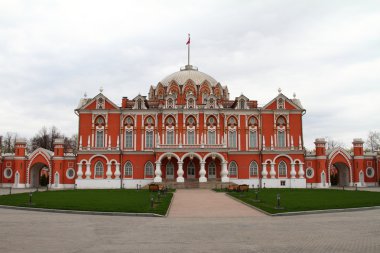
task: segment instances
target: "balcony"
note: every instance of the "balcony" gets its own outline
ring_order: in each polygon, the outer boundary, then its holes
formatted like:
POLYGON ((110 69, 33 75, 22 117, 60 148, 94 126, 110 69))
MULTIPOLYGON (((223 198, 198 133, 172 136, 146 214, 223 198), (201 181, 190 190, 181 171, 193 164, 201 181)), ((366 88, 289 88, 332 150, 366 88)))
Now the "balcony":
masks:
POLYGON ((161 144, 156 146, 156 149, 215 149, 228 148, 223 144, 161 144))

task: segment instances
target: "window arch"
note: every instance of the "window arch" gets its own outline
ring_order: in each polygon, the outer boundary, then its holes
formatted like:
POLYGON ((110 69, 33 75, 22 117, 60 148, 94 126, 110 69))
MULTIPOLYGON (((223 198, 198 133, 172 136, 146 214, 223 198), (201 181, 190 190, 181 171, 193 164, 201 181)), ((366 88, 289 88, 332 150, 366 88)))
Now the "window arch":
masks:
POLYGON ((96 134, 95 138, 96 138, 95 142, 95 146, 98 148, 100 148, 104 147, 105 142, 104 137, 104 132, 105 120, 102 116, 98 116, 95 121, 96 134))
POLYGON ((195 145, 195 129, 196 121, 194 117, 193 116, 189 116, 186 120, 187 130, 187 144, 193 145, 194 143, 195 145))
POLYGON ((228 120, 228 125, 231 126, 236 126, 237 125, 237 121, 236 118, 232 116, 232 118, 231 116, 228 120))
POLYGON ((98 161, 95 165, 95 177, 103 177, 104 173, 104 167, 102 162, 98 161))
POLYGON ((235 161, 232 161, 229 165, 229 175, 232 177, 236 177, 237 175, 237 165, 235 161))
POLYGON ((277 120, 277 146, 281 148, 284 147, 286 147, 286 121, 284 117, 283 116, 279 116, 277 120))
POLYGON ((285 162, 283 161, 281 161, 278 166, 278 173, 279 177, 286 177, 287 175, 287 166, 285 162))
POLYGON ((249 166, 249 169, 250 177, 257 177, 258 175, 258 163, 257 165, 256 161, 252 161, 249 166))
POLYGON ((124 176, 127 177, 132 177, 133 173, 133 167, 131 162, 129 161, 127 161, 124 166, 124 176))
POLYGON ((151 163, 150 161, 146 163, 145 166, 144 170, 145 174, 145 177, 149 177, 150 178, 154 176, 154 171, 152 161, 151 163))

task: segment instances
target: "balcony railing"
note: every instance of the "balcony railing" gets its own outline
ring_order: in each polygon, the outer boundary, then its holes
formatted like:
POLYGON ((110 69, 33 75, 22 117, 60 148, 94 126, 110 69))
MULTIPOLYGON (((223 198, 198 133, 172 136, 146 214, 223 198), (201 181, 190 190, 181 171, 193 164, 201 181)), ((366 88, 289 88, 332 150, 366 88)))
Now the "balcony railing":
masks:
POLYGON ((207 149, 212 148, 226 148, 224 144, 161 144, 156 147, 156 148, 171 149, 171 148, 176 149, 180 148, 185 149, 196 149, 203 148, 207 149))

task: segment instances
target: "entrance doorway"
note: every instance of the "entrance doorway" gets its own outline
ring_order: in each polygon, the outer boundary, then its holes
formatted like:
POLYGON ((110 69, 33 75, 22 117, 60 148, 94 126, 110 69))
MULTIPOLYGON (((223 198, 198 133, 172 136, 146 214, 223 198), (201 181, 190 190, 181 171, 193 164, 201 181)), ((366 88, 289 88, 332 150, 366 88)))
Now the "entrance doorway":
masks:
POLYGON ((215 179, 216 177, 216 165, 214 161, 213 161, 209 163, 208 170, 208 178, 211 179, 215 179))
POLYGON ((343 163, 336 163, 334 164, 333 164, 331 169, 330 170, 330 181, 332 186, 337 186, 341 187, 345 186, 349 186, 350 181, 349 178, 349 169, 347 165, 343 163))
POLYGON ((30 169, 30 187, 34 188, 42 186, 45 186, 49 184, 49 179, 50 173, 49 169, 47 165, 42 163, 35 163, 30 169))
POLYGON ((194 178, 195 178, 195 165, 193 160, 192 160, 188 163, 187 170, 187 177, 191 179, 194 178))

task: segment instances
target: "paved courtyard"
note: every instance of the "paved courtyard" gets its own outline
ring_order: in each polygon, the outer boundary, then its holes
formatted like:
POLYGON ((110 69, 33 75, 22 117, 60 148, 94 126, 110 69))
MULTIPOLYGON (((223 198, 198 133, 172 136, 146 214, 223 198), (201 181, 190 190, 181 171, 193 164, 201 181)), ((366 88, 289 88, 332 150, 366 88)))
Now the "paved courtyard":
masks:
MULTIPOLYGON (((0 209, 0 252, 176 252, 309 252, 380 252, 380 210, 281 217, 270 217, 255 213, 250 213, 245 206, 238 203, 244 217, 214 217, 210 214, 222 216, 223 212, 216 212, 224 206, 213 207, 213 201, 207 200, 209 204, 200 204, 196 197, 188 200, 187 204, 202 205, 207 217, 189 217, 192 215, 180 215, 179 210, 173 202, 171 215, 167 218, 124 217, 64 214, 0 209)), ((197 193, 191 190, 187 192, 178 191, 178 195, 189 196, 197 193)), ((215 198, 224 195, 211 192, 215 198)), ((232 208, 227 200, 225 208, 232 208)), ((174 200, 180 205, 181 197, 174 200)))
POLYGON ((216 218, 223 217, 251 217, 266 216, 258 211, 230 198, 223 193, 217 193, 211 190, 199 189, 194 189, 184 190, 179 189, 175 193, 169 215, 170 218, 177 217, 212 217, 216 218))

